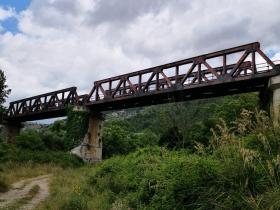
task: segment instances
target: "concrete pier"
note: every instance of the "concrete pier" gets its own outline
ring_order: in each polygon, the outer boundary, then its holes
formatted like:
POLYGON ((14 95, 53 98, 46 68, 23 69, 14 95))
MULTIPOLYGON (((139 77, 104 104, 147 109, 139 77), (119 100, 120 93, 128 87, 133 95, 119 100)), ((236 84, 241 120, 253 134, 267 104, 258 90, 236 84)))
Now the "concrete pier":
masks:
POLYGON ((89 125, 87 134, 88 142, 88 149, 85 155, 85 159, 89 161, 90 162, 98 162, 102 161, 102 137, 103 123, 104 119, 102 114, 100 113, 91 113, 89 119, 89 125))
POLYGON ((16 141, 16 135, 17 137, 20 133, 20 131, 22 127, 21 123, 14 123, 8 122, 10 123, 5 123, 3 127, 3 132, 5 140, 8 143, 15 143, 16 141))
POLYGON ((268 86, 269 94, 269 103, 270 107, 269 111, 275 125, 279 125, 280 121, 280 75, 278 75, 270 78, 268 86))
POLYGON ((88 127, 88 130, 80 146, 77 147, 72 150, 72 153, 77 155, 87 162, 94 163, 102 161, 102 133, 104 117, 101 113, 90 112, 88 127))

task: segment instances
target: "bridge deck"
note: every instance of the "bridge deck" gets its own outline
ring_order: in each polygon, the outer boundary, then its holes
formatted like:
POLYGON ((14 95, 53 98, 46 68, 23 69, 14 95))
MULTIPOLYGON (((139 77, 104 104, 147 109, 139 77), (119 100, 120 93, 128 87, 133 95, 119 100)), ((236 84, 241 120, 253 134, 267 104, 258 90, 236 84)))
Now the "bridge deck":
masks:
POLYGON ((245 92, 260 91, 266 88, 269 78, 280 73, 280 65, 277 65, 273 62, 261 51, 259 42, 248 44, 215 52, 198 56, 167 64, 110 78, 94 82, 94 86, 88 95, 79 97, 74 87, 24 99, 10 103, 7 120, 14 121, 21 121, 42 119, 66 115, 66 108, 68 104, 86 106, 92 110, 101 111, 127 108, 132 107, 188 100, 226 95, 245 92))
POLYGON ((250 76, 244 77, 240 80, 228 81, 214 81, 210 83, 193 86, 186 87, 178 86, 174 86, 170 88, 166 89, 160 91, 152 90, 144 94, 130 95, 123 98, 121 97, 110 99, 110 98, 94 101, 86 104, 86 106, 93 110, 104 111, 109 110, 113 110, 144 106, 175 102, 215 97, 242 93, 253 92, 257 92, 266 90, 268 82, 270 77, 277 75, 279 75, 280 70, 280 66, 277 64, 275 69, 263 74, 252 77, 250 76))
POLYGON ((11 102, 8 111, 7 115, 6 120, 11 121, 19 121, 17 122, 36 120, 52 118, 65 116, 66 114, 67 105, 83 105, 84 101, 87 96, 83 95, 78 97, 76 86, 68 88, 35 96, 15 101, 11 102))

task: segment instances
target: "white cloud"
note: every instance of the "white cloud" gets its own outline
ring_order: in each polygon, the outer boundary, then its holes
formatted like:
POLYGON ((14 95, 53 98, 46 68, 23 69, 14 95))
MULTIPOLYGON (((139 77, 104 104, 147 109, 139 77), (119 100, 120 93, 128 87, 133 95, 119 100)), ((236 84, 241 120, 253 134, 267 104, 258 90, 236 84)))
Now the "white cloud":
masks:
MULTIPOLYGON (((280 33, 279 25, 280 21, 279 13, 280 5, 279 0, 230 0, 226 1, 210 0, 185 1, 181 0, 173 1, 140 1, 124 0, 120 1, 112 0, 72 0, 33 0, 29 8, 17 15, 20 33, 14 35, 8 32, 0 36, 0 68, 6 72, 9 85, 12 89, 11 100, 49 91, 72 86, 77 86, 81 92, 89 92, 93 81, 155 65, 161 64, 199 54, 254 41, 260 41, 266 49, 272 49, 280 54, 280 44, 278 40, 280 33)), ((2 16, 0 6, 0 21, 2 16)))
POLYGON ((275 54, 272 58, 273 62, 274 60, 276 64, 280 64, 280 52, 279 52, 275 54))
POLYGON ((1 4, 0 6, 0 21, 3 21, 7 19, 15 16, 16 14, 15 10, 14 9, 9 7, 7 8, 1 7, 1 4))

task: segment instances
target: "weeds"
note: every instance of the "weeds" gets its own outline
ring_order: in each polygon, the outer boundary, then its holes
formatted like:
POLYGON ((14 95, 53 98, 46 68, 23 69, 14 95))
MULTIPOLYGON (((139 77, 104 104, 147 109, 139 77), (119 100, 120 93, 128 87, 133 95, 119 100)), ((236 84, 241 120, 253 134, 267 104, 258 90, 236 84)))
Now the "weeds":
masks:
POLYGON ((108 209, 114 208, 133 209, 279 209, 280 202, 276 198, 280 191, 279 181, 280 173, 279 139, 280 135, 279 128, 271 125, 271 121, 264 111, 251 112, 243 110, 239 119, 229 124, 222 120, 212 131, 213 135, 209 146, 199 143, 195 144, 196 154, 191 154, 185 150, 179 151, 170 151, 157 147, 141 149, 127 156, 114 157, 106 161, 97 167, 96 174, 91 177, 90 183, 96 194, 106 195, 104 202, 109 203, 108 209))
POLYGON ((222 120, 212 131, 213 135, 210 144, 195 143, 196 152, 192 153, 187 150, 169 150, 163 147, 156 146, 139 149, 125 156, 115 156, 93 167, 87 166, 75 169, 61 169, 53 172, 53 179, 51 183, 51 197, 40 205, 37 209, 102 209, 167 209, 243 209, 247 210, 264 209, 280 209, 280 141, 280 129, 272 124, 266 113, 262 111, 251 112, 243 110, 239 119, 231 123, 227 123, 222 120))
POLYGON ((51 164, 56 165, 62 167, 79 167, 83 165, 83 161, 79 158, 76 156, 69 153, 58 151, 35 151, 24 149, 20 149, 14 146, 15 145, 10 145, 2 143, 2 145, 0 142, 0 164, 2 163, 3 164, 9 162, 21 163, 26 164, 24 163, 45 164, 51 164))

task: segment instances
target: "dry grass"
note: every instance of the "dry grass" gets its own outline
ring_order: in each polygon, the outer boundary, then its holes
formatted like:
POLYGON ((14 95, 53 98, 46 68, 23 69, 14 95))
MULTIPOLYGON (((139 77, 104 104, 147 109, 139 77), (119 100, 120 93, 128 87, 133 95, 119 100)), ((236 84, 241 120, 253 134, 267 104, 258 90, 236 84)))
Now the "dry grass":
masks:
MULTIPOLYGON (((86 166, 81 168, 73 169, 67 169, 60 171, 56 171, 53 173, 53 177, 50 184, 50 188, 51 194, 49 198, 48 198, 37 207, 37 209, 41 209, 43 210, 47 209, 54 210, 65 209, 63 208, 67 203, 71 202, 71 198, 75 197, 76 199, 82 198, 83 200, 88 199, 87 196, 91 192, 84 192, 85 185, 87 185, 88 179, 94 172, 94 166, 86 166)), ((93 197, 88 200, 95 199, 93 197)))
POLYGON ((44 164, 25 163, 21 163, 7 162, 9 163, 1 164, 0 167, 0 177, 2 177, 8 185, 20 180, 23 179, 31 178, 47 174, 52 174, 52 173, 61 171, 64 170, 60 168, 52 165, 44 164))

